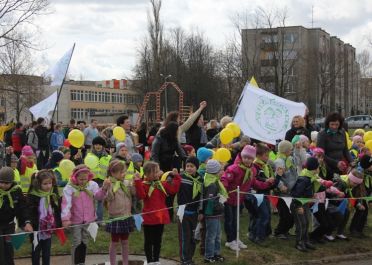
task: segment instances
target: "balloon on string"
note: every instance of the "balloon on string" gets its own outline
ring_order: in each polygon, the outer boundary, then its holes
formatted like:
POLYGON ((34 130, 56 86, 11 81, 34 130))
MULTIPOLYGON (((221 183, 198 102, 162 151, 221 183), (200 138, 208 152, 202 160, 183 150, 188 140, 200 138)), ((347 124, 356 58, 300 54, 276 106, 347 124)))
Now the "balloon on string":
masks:
POLYGON ((62 179, 67 180, 69 179, 72 174, 74 167, 75 169, 75 165, 71 160, 65 159, 64 159, 60 162, 59 166, 62 177, 62 179))
POLYGON ((123 128, 119 126, 118 126, 113 129, 113 134, 116 140, 120 141, 124 141, 126 137, 126 134, 123 128))
POLYGON ((230 129, 234 132, 233 133, 234 138, 239 137, 241 132, 240 128, 238 124, 234 122, 231 122, 227 124, 226 128, 230 129))
POLYGON ((71 145, 76 148, 81 148, 83 146, 85 138, 84 133, 77 129, 74 129, 69 133, 68 138, 68 139, 71 145))
POLYGON ((368 140, 365 144, 365 145, 372 153, 372 140, 368 140))
POLYGON ((372 140, 372 131, 369 131, 365 133, 363 139, 366 144, 369 140, 372 140))
POLYGON ((84 160, 84 164, 90 169, 92 170, 96 168, 99 164, 99 160, 97 156, 91 154, 87 154, 87 155, 84 160))
POLYGON ((216 152, 216 160, 220 161, 221 162, 228 162, 231 158, 231 153, 228 149, 224 148, 219 148, 216 152))
POLYGON ((220 133, 220 139, 222 144, 227 144, 231 142, 234 138, 234 133, 231 129, 227 128, 224 128, 220 133))
POLYGON ((64 141, 64 145, 63 143, 64 147, 70 148, 71 144, 69 140, 67 139, 65 139, 64 141))

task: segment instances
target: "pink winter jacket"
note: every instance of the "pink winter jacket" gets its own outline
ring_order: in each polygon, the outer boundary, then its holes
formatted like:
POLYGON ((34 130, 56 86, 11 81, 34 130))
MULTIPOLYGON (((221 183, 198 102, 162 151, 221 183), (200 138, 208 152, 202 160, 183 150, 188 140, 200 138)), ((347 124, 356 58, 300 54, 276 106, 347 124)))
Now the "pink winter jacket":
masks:
MULTIPOLYGON (((260 189, 267 189, 272 185, 269 183, 260 181, 256 179, 257 172, 255 168, 251 166, 252 173, 250 179, 243 184, 244 177, 245 175, 245 171, 239 167, 239 163, 237 159, 234 164, 228 167, 221 178, 221 181, 228 192, 236 190, 238 185, 240 188, 240 192, 250 192, 251 188, 260 189)), ((237 205, 237 192, 229 193, 229 197, 226 203, 233 206, 237 205)), ((246 194, 240 194, 240 203, 242 203, 246 194)))
POLYGON ((67 184, 63 190, 62 205, 62 210, 61 215, 62 221, 71 221, 72 224, 80 224, 94 222, 96 219, 95 205, 94 200, 103 200, 106 196, 106 192, 99 188, 98 184, 93 181, 89 181, 86 189, 92 192, 94 198, 90 197, 86 192, 80 192, 79 196, 74 195, 76 189, 71 186, 72 185, 67 184))

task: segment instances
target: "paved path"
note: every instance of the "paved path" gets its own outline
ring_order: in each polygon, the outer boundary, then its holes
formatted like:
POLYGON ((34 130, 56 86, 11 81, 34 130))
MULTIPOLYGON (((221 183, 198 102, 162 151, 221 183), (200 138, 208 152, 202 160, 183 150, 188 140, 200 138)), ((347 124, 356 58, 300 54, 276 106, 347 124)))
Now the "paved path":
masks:
MULTIPOLYGON (((109 261, 109 259, 108 255, 88 255, 86 261, 85 265, 105 264, 104 262, 108 262, 106 264, 109 264, 108 259, 109 261)), ((51 260, 51 264, 66 265, 70 265, 70 258, 69 254, 64 256, 53 256, 51 260)), ((139 262, 145 260, 145 256, 130 255, 129 260, 132 261, 139 261, 137 262, 130 263, 130 264, 137 265, 144 264, 143 262, 139 262)), ((26 258, 28 259, 16 259, 15 264, 16 265, 27 265, 31 264, 31 258, 26 258)), ((161 259, 160 261, 162 265, 173 265, 180 264, 176 262, 171 260, 163 260, 161 259)), ((117 256, 117 260, 121 260, 121 256, 117 256)))
POLYGON ((331 265, 357 265, 355 264, 360 265, 371 265, 372 263, 372 259, 367 259, 369 260, 365 260, 349 261, 334 263, 329 264, 331 265))

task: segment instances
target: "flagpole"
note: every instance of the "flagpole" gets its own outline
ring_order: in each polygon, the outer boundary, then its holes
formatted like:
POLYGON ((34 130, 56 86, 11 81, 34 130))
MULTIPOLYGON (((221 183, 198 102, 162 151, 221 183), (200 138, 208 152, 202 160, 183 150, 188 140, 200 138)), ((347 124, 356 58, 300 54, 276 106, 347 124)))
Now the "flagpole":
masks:
MULTIPOLYGON (((57 94, 57 99, 53 112, 51 120, 53 120, 54 116, 55 113, 58 105, 59 100, 63 85, 64 84, 66 75, 69 68, 69 67, 74 50, 75 46, 75 44, 74 42, 72 49, 71 55, 69 59, 69 60, 63 80, 57 94)), ((58 111, 57 113, 57 123, 58 121, 58 111)))
POLYGON ((244 95, 246 86, 247 86, 248 82, 248 80, 243 88, 243 90, 237 103, 237 105, 235 109, 232 117, 233 119, 234 121, 234 119, 239 107, 244 95))

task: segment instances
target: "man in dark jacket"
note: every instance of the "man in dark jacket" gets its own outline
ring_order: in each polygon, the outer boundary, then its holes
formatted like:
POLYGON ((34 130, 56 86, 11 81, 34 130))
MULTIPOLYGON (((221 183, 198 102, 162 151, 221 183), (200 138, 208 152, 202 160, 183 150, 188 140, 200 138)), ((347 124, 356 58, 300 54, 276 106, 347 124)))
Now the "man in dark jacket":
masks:
POLYGON ((48 134, 48 130, 46 126, 45 127, 45 122, 44 118, 38 118, 37 121, 37 126, 35 129, 36 134, 38 138, 38 145, 37 162, 37 166, 39 169, 43 169, 47 162, 49 157, 49 147, 48 134))

